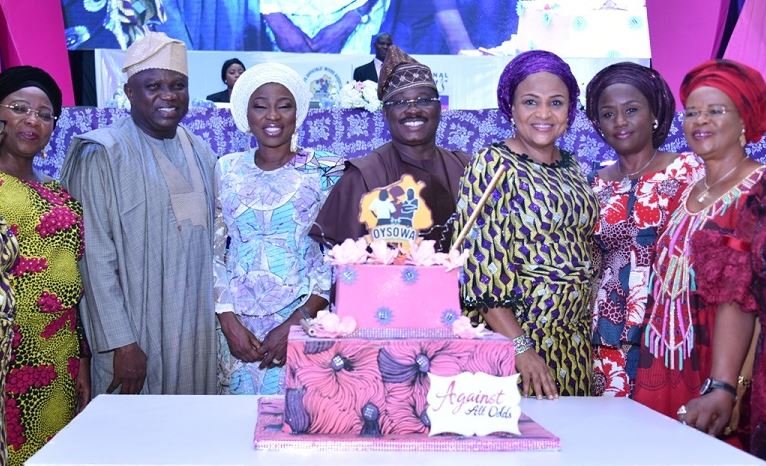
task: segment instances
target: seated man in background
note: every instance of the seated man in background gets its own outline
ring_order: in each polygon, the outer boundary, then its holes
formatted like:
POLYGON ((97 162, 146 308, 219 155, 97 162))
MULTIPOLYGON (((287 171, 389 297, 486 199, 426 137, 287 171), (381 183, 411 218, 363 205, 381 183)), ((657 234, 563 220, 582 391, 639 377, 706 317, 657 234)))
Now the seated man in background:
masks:
POLYGON ((353 78, 356 81, 362 81, 369 80, 374 82, 378 82, 380 72, 387 53, 392 44, 392 38, 390 34, 384 32, 377 35, 374 42, 375 54, 375 58, 370 62, 354 69, 353 78))
POLYGON ((436 146, 435 139, 441 116, 441 105, 437 88, 430 69, 412 58, 395 46, 390 46, 381 70, 377 95, 383 103, 383 113, 393 139, 364 157, 347 161, 343 176, 333 189, 319 214, 311 234, 320 243, 337 244, 349 238, 357 239, 366 235, 369 229, 360 221, 360 202, 366 193, 399 181, 405 175, 410 175, 421 187, 420 196, 431 213, 433 226, 423 233, 422 237, 437 241, 437 249, 445 251, 449 248, 450 232, 447 222, 455 210, 459 183, 469 159, 468 155, 461 151, 452 151, 436 146))

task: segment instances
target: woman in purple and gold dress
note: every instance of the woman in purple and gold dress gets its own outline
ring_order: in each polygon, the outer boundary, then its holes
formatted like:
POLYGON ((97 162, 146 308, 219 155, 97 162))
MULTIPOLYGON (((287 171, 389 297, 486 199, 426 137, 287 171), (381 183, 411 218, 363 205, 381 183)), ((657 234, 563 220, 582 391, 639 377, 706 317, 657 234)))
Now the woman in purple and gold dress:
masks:
POLYGON ((592 368, 590 347, 593 233, 598 217, 598 203, 574 155, 557 147, 556 142, 574 120, 579 89, 569 66, 558 56, 544 50, 521 53, 507 65, 501 76, 497 91, 500 110, 516 128, 514 136, 484 149, 472 160, 463 179, 457 210, 456 234, 461 231, 496 172, 502 167, 506 169, 464 243, 452 245, 469 251, 461 293, 463 310, 474 321, 486 321, 493 330, 513 339, 516 346, 516 367, 522 378, 525 393, 552 398, 559 394, 585 396, 590 394, 592 368))

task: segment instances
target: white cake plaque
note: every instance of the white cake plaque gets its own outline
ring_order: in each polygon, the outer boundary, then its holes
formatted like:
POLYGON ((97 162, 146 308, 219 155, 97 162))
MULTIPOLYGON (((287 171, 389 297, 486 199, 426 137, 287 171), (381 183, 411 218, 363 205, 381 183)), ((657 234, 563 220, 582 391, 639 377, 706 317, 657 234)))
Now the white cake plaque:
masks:
POLYGON ((504 432, 520 435, 518 424, 521 413, 520 405, 521 397, 518 387, 519 374, 503 377, 492 376, 484 373, 464 372, 456 376, 446 377, 430 374, 430 387, 427 397, 428 406, 427 411, 430 422, 430 436, 445 433, 452 433, 467 436, 477 435, 482 436, 497 432, 504 432))

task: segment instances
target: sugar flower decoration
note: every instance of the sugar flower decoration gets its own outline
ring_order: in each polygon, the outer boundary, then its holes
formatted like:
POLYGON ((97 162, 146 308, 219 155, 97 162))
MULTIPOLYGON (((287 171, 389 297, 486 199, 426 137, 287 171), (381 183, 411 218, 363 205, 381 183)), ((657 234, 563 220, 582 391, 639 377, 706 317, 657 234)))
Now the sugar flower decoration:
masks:
POLYGON ((435 249, 435 241, 431 240, 425 240, 418 243, 416 242, 410 242, 410 250, 408 263, 418 266, 431 266, 437 264, 437 257, 435 249))
POLYGON ((390 248, 386 242, 382 240, 375 240, 370 245, 371 251, 369 255, 369 262, 386 265, 392 264, 399 254, 399 250, 397 249, 390 248))
POLYGON ((456 337, 466 339, 472 339, 481 338, 486 335, 488 331, 485 328, 485 324, 480 324, 476 327, 473 327, 470 320, 467 316, 461 316, 455 320, 452 325, 452 331, 456 337))
POLYGON ((317 315, 314 319, 303 319, 302 325, 307 334, 312 337, 325 338, 332 338, 340 336, 348 336, 356 330, 357 324, 355 319, 350 316, 341 317, 334 313, 327 311, 319 311, 317 315))
POLYGON ((359 263, 365 263, 368 255, 367 250, 367 241, 362 238, 355 241, 351 239, 346 239, 343 243, 336 245, 327 253, 327 257, 330 263, 334 265, 354 264, 359 263))

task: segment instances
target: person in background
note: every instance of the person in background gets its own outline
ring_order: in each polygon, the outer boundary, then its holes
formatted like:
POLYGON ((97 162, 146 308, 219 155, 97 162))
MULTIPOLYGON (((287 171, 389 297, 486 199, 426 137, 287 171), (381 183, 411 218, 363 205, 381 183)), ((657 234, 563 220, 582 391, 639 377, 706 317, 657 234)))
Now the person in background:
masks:
POLYGON ((275 394, 284 392, 284 368, 289 328, 306 318, 312 318, 328 304, 331 281, 330 266, 324 262, 319 245, 309 238, 308 233, 333 183, 332 169, 343 159, 326 152, 297 148, 295 135, 307 116, 311 94, 301 75, 289 67, 276 63, 262 63, 245 72, 235 86, 232 95, 232 114, 238 129, 255 136, 258 148, 223 156, 216 165, 217 207, 216 211, 215 266, 216 311, 220 324, 218 366, 219 394, 275 394))
POLYGON ((364 81, 369 80, 377 83, 382 66, 389 48, 393 43, 391 35, 384 32, 377 35, 374 42, 375 56, 372 61, 354 69, 353 78, 356 81, 364 81))
POLYGON ((77 263, 83 254, 82 206, 57 182, 34 170, 34 160, 48 144, 61 111, 62 97, 59 87, 48 73, 36 67, 22 66, 5 69, 0 75, 0 120, 5 122, 0 139, 0 213, 18 240, 19 254, 15 264, 10 270, 10 283, 16 302, 9 370, 5 387, 5 419, 10 465, 21 465, 71 420, 90 401, 90 354, 78 313, 83 287, 77 263))
POLYGON ((591 174, 591 185, 599 200, 600 216, 595 233, 601 259, 601 273, 593 310, 593 352, 594 376, 593 395, 630 396, 638 367, 641 330, 644 322, 650 270, 654 257, 656 241, 671 213, 677 206, 680 193, 697 175, 700 163, 692 153, 679 154, 658 150, 667 137, 675 115, 675 100, 667 83, 655 70, 633 63, 625 62, 611 65, 598 72, 586 87, 586 113, 593 126, 617 154, 617 162, 591 174))
POLYGON ((516 368, 521 375, 524 395, 553 398, 559 395, 590 396, 592 373, 590 335, 593 268, 593 236, 598 217, 598 203, 574 155, 557 147, 557 140, 573 122, 577 111, 578 85, 568 65, 557 55, 544 51, 529 51, 516 56, 502 71, 497 90, 499 108, 515 129, 513 136, 482 150, 473 158, 462 181, 454 231, 457 236, 477 207, 477 201, 489 188, 490 181, 502 166, 506 171, 500 177, 487 204, 481 208, 478 219, 463 242, 452 247, 469 251, 461 287, 462 310, 474 323, 486 322, 491 329, 513 340, 516 348, 516 368))
POLYGON ((126 51, 124 69, 128 77, 125 92, 131 104, 131 116, 113 124, 75 137, 69 149, 61 174, 63 182, 84 205, 85 238, 90 250, 80 264, 86 291, 82 306, 85 327, 94 349, 92 372, 94 393, 153 394, 207 394, 215 392, 216 376, 215 318, 212 280, 213 254, 212 250, 214 197, 213 174, 216 158, 208 146, 179 123, 189 109, 188 74, 186 48, 182 43, 161 33, 150 32, 126 51))
POLYGON ((239 77, 246 70, 244 65, 238 58, 232 58, 225 61, 221 70, 221 79, 227 88, 224 90, 207 96, 207 100, 218 103, 230 103, 230 96, 234 85, 239 77))
MULTIPOLYGON (((0 215, 0 393, 4 394, 11 354, 11 341, 13 334, 12 328, 15 311, 15 301, 10 284, 10 270, 16 260, 18 253, 18 241, 3 217, 0 215)), ((7 436, 5 407, 3 403, 0 407, 0 464, 6 465, 8 460, 7 436)), ((0 121, 0 138, 2 138, 2 129, 4 122, 0 121)))
POLYGON ((766 168, 746 155, 745 144, 758 141, 766 130, 766 84, 759 73, 745 65, 726 60, 711 60, 692 69, 682 80, 680 95, 684 108, 684 133, 691 150, 704 161, 703 176, 683 192, 680 207, 671 214, 666 228, 658 240, 656 255, 650 278, 650 296, 645 329, 642 337, 634 399, 659 412, 714 435, 734 434, 726 440, 741 446, 746 440, 740 431, 730 432, 726 429, 737 395, 738 380, 753 329, 753 319, 756 303, 751 282, 752 229, 743 223, 742 213, 751 189, 766 174, 766 168))
POLYGON ((359 218, 361 197, 371 191, 397 181, 407 173, 426 186, 420 193, 431 212, 434 226, 422 237, 436 241, 437 250, 445 252, 449 249, 450 226, 448 221, 454 213, 460 179, 470 157, 462 151, 452 151, 436 146, 435 138, 441 115, 439 96, 430 68, 414 60, 396 46, 391 46, 386 55, 378 85, 378 96, 383 103, 383 113, 393 140, 365 156, 347 161, 343 176, 330 194, 318 217, 310 235, 323 244, 336 244, 348 239, 358 239, 369 233, 359 218))

